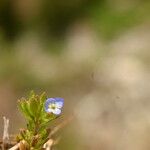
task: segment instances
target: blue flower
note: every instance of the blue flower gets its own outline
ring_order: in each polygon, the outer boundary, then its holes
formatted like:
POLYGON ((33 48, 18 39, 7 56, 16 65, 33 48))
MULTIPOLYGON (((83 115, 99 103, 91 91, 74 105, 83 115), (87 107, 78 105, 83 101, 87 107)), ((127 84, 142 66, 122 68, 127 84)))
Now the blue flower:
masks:
POLYGON ((48 113, 52 113, 56 115, 60 115, 61 114, 61 110, 64 104, 64 99, 62 98, 48 98, 45 103, 45 111, 48 113))

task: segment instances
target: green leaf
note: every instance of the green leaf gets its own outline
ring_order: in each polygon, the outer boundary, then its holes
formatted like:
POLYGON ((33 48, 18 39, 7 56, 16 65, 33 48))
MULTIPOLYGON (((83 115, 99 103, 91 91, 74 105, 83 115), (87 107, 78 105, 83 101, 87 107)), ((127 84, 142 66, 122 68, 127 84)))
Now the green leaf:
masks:
POLYGON ((34 119, 34 116, 32 114, 30 110, 30 107, 29 102, 23 99, 21 100, 19 100, 19 106, 18 104, 19 108, 24 115, 27 119, 34 119))
POLYGON ((43 104, 46 100, 47 99, 46 94, 44 91, 40 96, 40 102, 43 104))
POLYGON ((33 98, 34 96, 35 98, 35 94, 36 95, 34 91, 32 91, 34 90, 30 91, 29 95, 29 99, 33 98))
POLYGON ((38 99, 34 98, 32 98, 29 100, 30 110, 31 112, 34 117, 36 117, 39 110, 39 103, 38 99))
POLYGON ((35 125, 33 121, 34 120, 29 120, 29 122, 27 124, 27 129, 30 131, 32 131, 35 126, 35 125))

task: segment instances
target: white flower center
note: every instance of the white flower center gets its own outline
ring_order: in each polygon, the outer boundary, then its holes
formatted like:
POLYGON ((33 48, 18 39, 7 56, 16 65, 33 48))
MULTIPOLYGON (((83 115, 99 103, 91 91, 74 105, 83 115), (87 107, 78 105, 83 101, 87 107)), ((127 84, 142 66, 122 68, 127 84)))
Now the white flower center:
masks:
POLYGON ((57 104, 53 103, 49 105, 49 108, 52 109, 56 109, 56 105, 57 104))

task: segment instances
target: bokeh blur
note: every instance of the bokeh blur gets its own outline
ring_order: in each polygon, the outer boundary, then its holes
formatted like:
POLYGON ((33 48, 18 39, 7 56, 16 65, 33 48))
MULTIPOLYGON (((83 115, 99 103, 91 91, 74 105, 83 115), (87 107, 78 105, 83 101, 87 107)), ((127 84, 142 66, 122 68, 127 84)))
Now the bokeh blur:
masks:
POLYGON ((13 134, 19 132, 19 128, 25 125, 25 122, 17 108, 17 99, 27 95, 31 89, 39 93, 46 90, 48 97, 63 97, 65 100, 65 105, 62 120, 74 114, 74 119, 70 124, 60 131, 61 139, 56 148, 58 150, 150 150, 150 68, 150 1, 148 0, 0 0, 0 119, 0 132, 2 136, 3 122, 2 117, 5 116, 10 119, 10 133, 13 134))

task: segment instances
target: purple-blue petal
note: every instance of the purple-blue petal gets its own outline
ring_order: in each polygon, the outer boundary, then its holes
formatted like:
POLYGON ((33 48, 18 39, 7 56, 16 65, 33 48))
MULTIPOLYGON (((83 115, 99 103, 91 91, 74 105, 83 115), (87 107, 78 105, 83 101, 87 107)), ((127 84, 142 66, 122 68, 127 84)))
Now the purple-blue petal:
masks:
POLYGON ((59 97, 55 97, 57 98, 54 98, 56 102, 62 102, 64 105, 64 99, 59 97))
POLYGON ((60 115, 61 113, 61 109, 56 108, 56 110, 55 108, 52 112, 56 115, 60 115))

